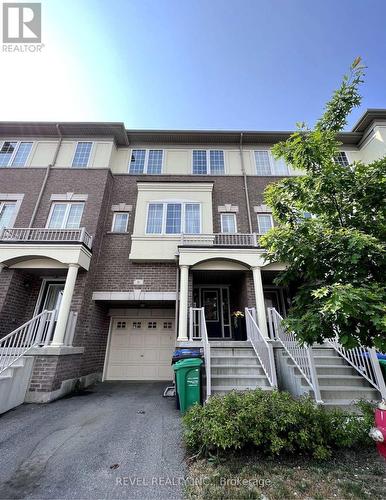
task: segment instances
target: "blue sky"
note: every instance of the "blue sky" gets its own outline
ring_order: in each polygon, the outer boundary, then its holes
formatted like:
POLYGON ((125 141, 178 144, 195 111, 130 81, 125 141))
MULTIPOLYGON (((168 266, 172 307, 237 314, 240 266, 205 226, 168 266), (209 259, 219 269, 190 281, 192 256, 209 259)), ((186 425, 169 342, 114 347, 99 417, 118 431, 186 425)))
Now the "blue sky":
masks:
POLYGON ((9 69, 0 78, 2 120, 52 120, 123 121, 128 128, 271 130, 292 130, 298 120, 313 124, 331 93, 338 85, 342 75, 356 56, 361 55, 368 67, 365 84, 362 89, 363 101, 361 109, 351 115, 349 128, 367 107, 386 107, 386 1, 379 0, 188 0, 42 0, 42 34, 44 46, 41 54, 0 54, 0 67, 9 69))

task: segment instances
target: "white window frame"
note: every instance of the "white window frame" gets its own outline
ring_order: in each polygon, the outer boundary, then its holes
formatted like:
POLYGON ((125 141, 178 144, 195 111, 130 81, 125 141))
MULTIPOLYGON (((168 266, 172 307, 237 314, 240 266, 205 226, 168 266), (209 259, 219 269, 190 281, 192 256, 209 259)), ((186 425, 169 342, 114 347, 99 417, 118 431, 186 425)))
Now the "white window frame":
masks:
POLYGON ((124 234, 128 232, 128 228, 129 216, 130 216, 129 212, 119 211, 115 212, 114 211, 113 217, 111 231, 112 232, 119 234, 124 234), (126 221, 125 230, 123 231, 116 231, 115 228, 116 215, 126 215, 126 221))
POLYGON ((90 162, 92 155, 94 147, 94 141, 88 140, 80 140, 76 142, 76 143, 71 163, 71 168, 80 169, 84 169, 89 167, 90 162), (87 164, 83 166, 74 165, 75 155, 76 157, 77 148, 79 143, 91 143, 91 146, 87 164))
POLYGON ((65 214, 63 218, 62 226, 59 228, 50 228, 53 229, 64 229, 62 230, 68 229, 72 229, 70 228, 66 228, 63 224, 64 222, 67 223, 71 205, 78 204, 82 204, 83 206, 82 211, 82 215, 79 224, 79 228, 82 227, 80 224, 83 217, 85 203, 81 201, 78 201, 74 202, 53 202, 51 205, 48 217, 46 223, 46 228, 50 229, 49 226, 50 221, 53 213, 54 207, 56 205, 66 205, 66 209, 65 214))
POLYGON ((199 205, 199 232, 194 234, 202 234, 202 203, 196 201, 176 200, 168 200, 164 201, 160 200, 152 200, 147 203, 146 217, 145 228, 145 234, 151 236, 177 236, 183 234, 189 234, 185 232, 185 227, 186 223, 185 214, 185 205, 192 204, 199 205), (166 233, 166 229, 167 207, 168 204, 181 204, 181 233, 166 233), (149 212, 149 207, 153 204, 163 204, 162 221, 161 233, 149 233, 147 232, 149 212))
POLYGON ((221 233, 226 234, 237 234, 237 218, 235 213, 229 212, 225 212, 220 214, 221 226, 221 233), (223 229, 223 220, 224 216, 233 216, 234 221, 235 231, 234 233, 228 233, 230 232, 225 233, 223 229))
MULTIPOLYGON (((345 166, 349 166, 351 163, 350 157, 347 151, 343 150, 339 150, 338 153, 338 154, 342 153, 346 155, 346 160, 347 158, 348 165, 345 166)), ((344 166, 339 163, 338 164, 342 166, 344 166)))
POLYGON ((160 148, 156 149, 156 148, 147 149, 143 148, 132 148, 130 151, 130 156, 128 164, 128 173, 131 175, 159 175, 163 174, 164 166, 164 159, 165 155, 164 153, 164 149, 160 148), (131 173, 130 170, 132 152, 136 150, 141 150, 145 151, 144 168, 143 172, 141 173, 131 173), (148 164, 150 153, 150 151, 161 151, 162 153, 161 164, 161 169, 160 173, 148 173, 148 164))
POLYGON ((18 208, 18 204, 16 200, 6 200, 0 199, 0 213, 1 215, 2 208, 7 205, 14 205, 15 209, 14 208, 14 213, 12 217, 9 222, 9 227, 13 227, 14 224, 17 216, 18 208))
POLYGON ((221 176, 226 175, 227 171, 226 164, 226 159, 225 150, 221 149, 194 149, 191 156, 192 160, 191 169, 192 175, 198 176, 202 175, 203 176, 221 176), (213 174, 210 159, 210 152, 212 151, 221 151, 223 152, 224 162, 224 171, 222 174, 218 173, 213 174), (206 160, 207 172, 205 173, 194 173, 194 151, 205 151, 206 155, 206 160))
POLYGON ((266 233, 261 233, 260 228, 259 216, 269 216, 271 221, 271 229, 274 225, 273 222, 273 218, 271 214, 269 213, 257 213, 257 234, 260 235, 264 234, 266 233))
POLYGON ((16 167, 16 166, 13 168, 24 168, 26 167, 32 151, 34 145, 34 141, 30 140, 22 140, 6 139, 8 140, 4 140, 0 141, 0 151, 6 141, 7 142, 16 142, 16 146, 7 165, 1 166, 0 165, 0 170, 1 168, 5 168, 12 167, 12 164, 16 155, 21 144, 22 143, 31 143, 31 148, 26 158, 25 163, 23 166, 16 167))
POLYGON ((280 173, 276 173, 275 170, 275 160, 271 152, 271 149, 267 148, 259 148, 253 150, 253 157, 255 168, 255 175, 260 177, 264 177, 265 176, 257 172, 257 168, 256 157, 255 153, 258 152, 266 152, 268 153, 268 157, 270 173, 266 176, 282 177, 286 177, 291 175, 290 172, 290 168, 288 164, 286 164, 287 169, 287 173, 286 174, 280 173))

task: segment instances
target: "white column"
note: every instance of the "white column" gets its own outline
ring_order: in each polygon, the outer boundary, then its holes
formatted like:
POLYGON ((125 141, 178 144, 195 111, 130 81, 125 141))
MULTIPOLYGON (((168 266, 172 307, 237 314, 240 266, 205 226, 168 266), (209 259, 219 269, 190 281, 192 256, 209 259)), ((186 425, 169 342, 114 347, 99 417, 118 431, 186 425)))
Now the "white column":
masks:
POLYGON ((185 265, 180 265, 180 295, 179 318, 179 324, 177 341, 187 341, 188 339, 187 325, 188 315, 188 293, 189 271, 189 266, 185 265))
POLYGON ((263 336, 268 337, 267 322, 265 305, 262 281, 261 271, 261 267, 253 267, 252 269, 254 285, 256 305, 257 320, 258 326, 263 336))
POLYGON ((59 311, 55 330, 53 339, 51 345, 58 346, 63 345, 65 335, 66 327, 75 286, 79 266, 75 264, 70 264, 68 270, 62 298, 59 311))

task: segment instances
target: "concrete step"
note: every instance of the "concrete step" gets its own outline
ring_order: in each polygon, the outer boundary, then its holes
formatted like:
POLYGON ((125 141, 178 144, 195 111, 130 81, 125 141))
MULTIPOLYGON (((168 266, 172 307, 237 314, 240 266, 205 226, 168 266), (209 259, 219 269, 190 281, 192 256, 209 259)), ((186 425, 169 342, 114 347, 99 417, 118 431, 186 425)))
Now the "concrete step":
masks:
POLYGON ((236 387, 240 386, 257 387, 261 386, 270 385, 265 375, 256 375, 252 376, 246 375, 240 375, 235 376, 231 375, 212 375, 211 379, 212 381, 212 387, 220 385, 221 386, 232 386, 236 387))
POLYGON ((328 356, 335 355, 340 357, 340 356, 334 348, 330 347, 313 347, 312 350, 314 354, 314 355, 321 356, 328 356))
POLYGON ((357 375, 358 373, 356 370, 347 364, 348 365, 320 365, 316 366, 316 371, 318 375, 332 375, 330 376, 339 375, 357 375))
MULTIPOLYGON (((366 379, 360 376, 352 375, 318 375, 319 386, 329 387, 333 387, 337 386, 344 387, 349 390, 353 387, 359 388, 363 387, 371 389, 370 385, 366 379)), ((302 381, 302 385, 308 385, 304 379, 302 381)))
POLYGON ((247 347, 252 347, 250 341, 233 341, 229 340, 221 341, 211 341, 210 339, 210 344, 211 348, 234 348, 238 347, 243 348, 247 347))
MULTIPOLYGON (((238 392, 242 392, 256 389, 256 387, 251 387, 246 385, 244 386, 239 386, 235 387, 229 386, 220 386, 212 387, 212 394, 215 395, 223 395, 228 393, 234 390, 238 392)), ((258 388, 265 390, 272 390, 272 386, 263 386, 258 388)))
POLYGON ((251 365, 260 366, 260 362, 255 354, 252 356, 241 356, 237 355, 233 356, 211 356, 212 366, 239 366, 251 365))
POLYGON ((315 366, 322 366, 326 364, 331 365, 348 365, 347 361, 343 358, 341 357, 337 354, 335 355, 333 354, 328 356, 324 356, 314 355, 315 366))
POLYGON ((211 374, 222 375, 231 375, 235 376, 240 375, 253 375, 257 374, 260 375, 264 375, 264 371, 262 367, 255 364, 239 365, 213 365, 212 363, 211 370, 211 374))
POLYGON ((255 354, 255 352, 252 347, 239 348, 241 347, 231 348, 219 347, 217 348, 211 348, 211 357, 226 356, 230 357, 237 356, 251 356, 255 354))
POLYGON ((339 399, 351 400, 351 401, 360 399, 371 400, 380 400, 380 395, 378 391, 374 388, 368 387, 358 387, 336 386, 326 386, 320 385, 320 389, 321 395, 323 401, 331 401, 339 399))

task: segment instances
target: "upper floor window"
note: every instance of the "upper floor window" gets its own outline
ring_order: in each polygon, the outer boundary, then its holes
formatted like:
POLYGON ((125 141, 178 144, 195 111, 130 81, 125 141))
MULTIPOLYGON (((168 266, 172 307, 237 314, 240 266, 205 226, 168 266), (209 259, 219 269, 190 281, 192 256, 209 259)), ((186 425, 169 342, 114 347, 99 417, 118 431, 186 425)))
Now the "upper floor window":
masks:
POLYGON ((225 172, 224 151, 220 150, 193 150, 193 174, 198 175, 223 175, 225 172))
POLYGON ((129 174, 162 174, 163 156, 163 150, 155 150, 136 149, 132 150, 129 168, 129 174))
POLYGON ((54 203, 51 208, 47 224, 47 228, 56 229, 76 229, 80 227, 81 218, 83 213, 84 203, 54 203))
POLYGON ((263 235, 264 234, 270 229, 273 227, 273 220, 271 215, 269 214, 258 214, 257 217, 257 231, 259 235, 263 235))
POLYGON ((236 215, 233 213, 225 213, 221 214, 221 232, 224 233, 233 233, 231 234, 237 233, 236 219, 236 215))
POLYGON ((129 217, 129 213, 127 212, 115 212, 113 218, 112 228, 112 232, 124 233, 127 232, 128 223, 129 217))
POLYGON ((349 161, 346 152, 342 151, 340 151, 335 157, 335 162, 338 164, 342 166, 347 166, 349 165, 349 161))
POLYGON ((201 233, 201 212, 199 203, 177 202, 158 202, 148 204, 148 211, 146 229, 146 234, 178 234, 182 233, 193 234, 201 233))
POLYGON ((78 142, 76 148, 72 164, 72 167, 77 167, 79 168, 88 166, 91 151, 92 147, 92 142, 78 142))
POLYGON ((25 166, 31 150, 33 142, 4 141, 1 145, 0 152, 0 167, 5 167, 9 166, 16 167, 21 167, 25 166))
POLYGON ((269 150, 257 150, 253 153, 255 154, 256 174, 261 176, 288 175, 289 171, 287 165, 283 159, 275 160, 269 150))
POLYGON ((5 227, 10 227, 13 225, 15 214, 16 216, 16 203, 12 202, 6 202, 0 201, 0 230, 4 228, 5 227))

